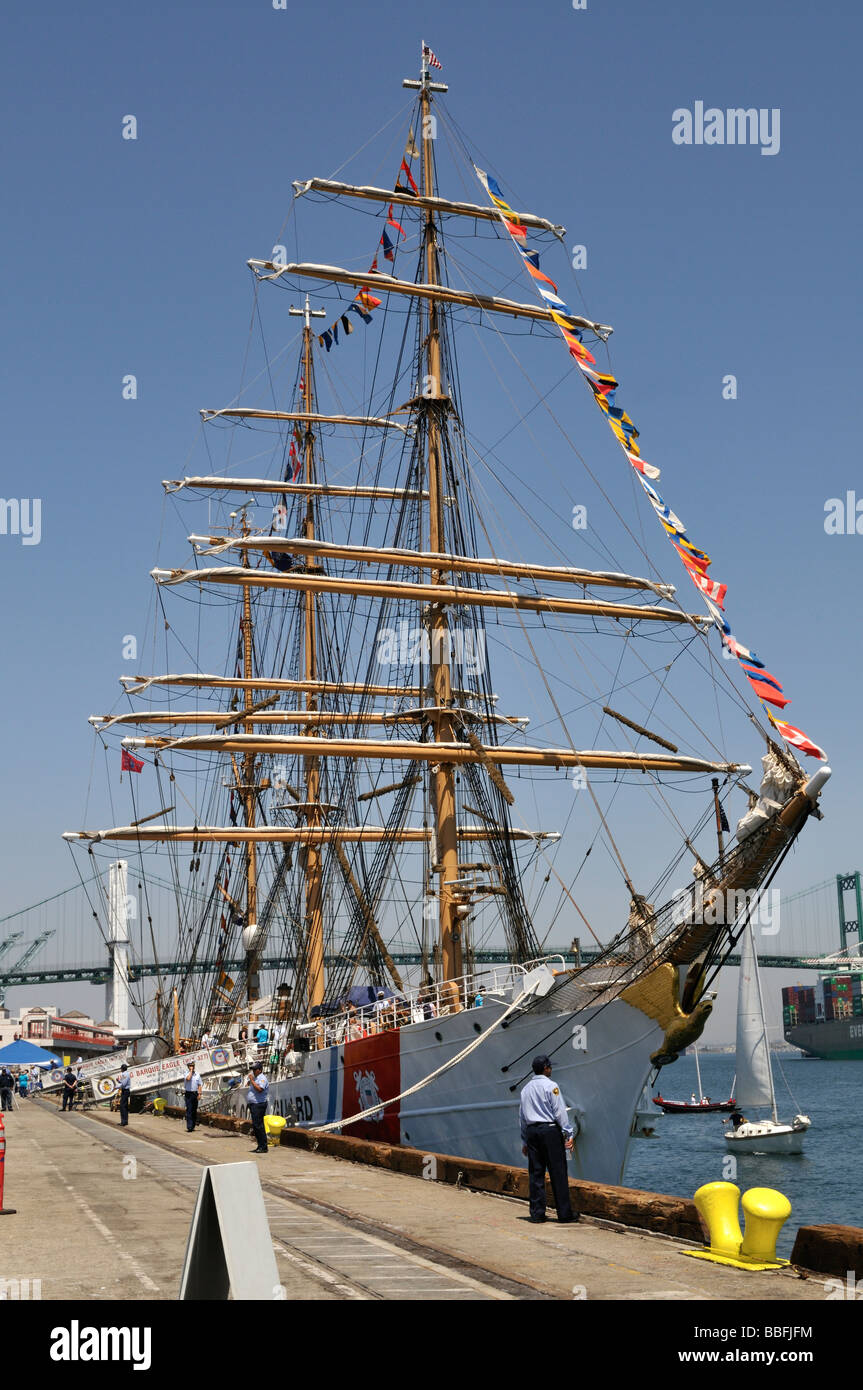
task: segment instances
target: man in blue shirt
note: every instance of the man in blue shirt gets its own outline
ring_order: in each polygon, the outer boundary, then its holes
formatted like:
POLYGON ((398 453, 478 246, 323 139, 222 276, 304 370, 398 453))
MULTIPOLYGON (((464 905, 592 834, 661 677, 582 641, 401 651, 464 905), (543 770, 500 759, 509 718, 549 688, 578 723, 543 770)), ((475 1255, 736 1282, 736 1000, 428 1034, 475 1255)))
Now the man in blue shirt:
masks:
POLYGON ((78 1084, 77 1078, 70 1066, 64 1073, 62 1106, 61 1107, 63 1111, 70 1110, 74 1107, 74 1103, 78 1084))
POLYGON ((120 1120, 120 1126, 128 1126, 128 1119, 130 1087, 130 1076, 127 1064, 123 1064, 118 1081, 119 1088, 120 1120))
POLYGON ((187 1065, 187 1073, 184 1084, 185 1114, 187 1132, 193 1132, 196 1124, 197 1111, 203 1081, 195 1068, 194 1060, 190 1060, 187 1065))
POLYGON ((530 1222, 538 1223, 546 1221, 546 1203, 545 1180, 548 1169, 559 1223, 571 1223, 579 1218, 571 1209, 565 1151, 571 1153, 573 1149, 573 1130, 559 1088, 551 1079, 551 1061, 546 1055, 539 1055, 532 1060, 533 1075, 521 1092, 519 1117, 523 1154, 528 1158, 530 1222))
POLYGON ((255 1061, 248 1076, 247 1104, 250 1112, 253 1133, 258 1145, 252 1152, 259 1154, 267 1154, 267 1139, 264 1124, 264 1118, 267 1109, 269 1082, 263 1071, 262 1063, 255 1061))

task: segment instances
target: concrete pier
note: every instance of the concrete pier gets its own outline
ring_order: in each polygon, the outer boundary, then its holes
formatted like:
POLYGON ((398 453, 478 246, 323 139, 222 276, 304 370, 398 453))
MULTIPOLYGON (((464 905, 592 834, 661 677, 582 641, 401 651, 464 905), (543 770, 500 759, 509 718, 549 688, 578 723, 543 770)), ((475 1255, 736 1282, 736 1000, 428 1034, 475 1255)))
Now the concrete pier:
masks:
MULTIPOLYGON (((552 1214, 544 1226, 531 1225, 523 1200, 435 1181, 430 1169, 426 1179, 283 1145, 258 1159, 282 1288, 285 1299, 453 1301, 571 1300, 823 1301, 828 1296, 825 1276, 800 1277, 793 1271, 751 1273, 683 1258, 692 1244, 680 1238, 622 1227, 588 1216, 561 1231, 552 1214)), ((7 1116, 6 1204, 18 1212, 2 1222, 2 1279, 40 1281, 43 1300, 175 1300, 195 1195, 203 1164, 248 1161, 249 1136, 200 1125, 192 1135, 178 1119, 134 1114, 126 1130, 106 1111, 65 1115, 48 1101, 28 1100, 7 1116)))

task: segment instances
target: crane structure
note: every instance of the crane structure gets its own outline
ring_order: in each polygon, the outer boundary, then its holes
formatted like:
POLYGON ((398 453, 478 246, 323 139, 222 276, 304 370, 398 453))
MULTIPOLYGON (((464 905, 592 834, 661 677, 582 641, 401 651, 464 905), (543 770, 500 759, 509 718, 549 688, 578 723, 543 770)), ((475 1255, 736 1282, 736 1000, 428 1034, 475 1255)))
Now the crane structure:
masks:
MULTIPOLYGON (((5 1007, 5 994, 6 974, 13 975, 29 962, 49 939, 56 934, 56 929, 49 929, 34 939, 15 963, 7 972, 0 973, 0 1007, 5 1007)), ((18 932, 0 942, 0 954, 22 937, 24 933, 18 932)))

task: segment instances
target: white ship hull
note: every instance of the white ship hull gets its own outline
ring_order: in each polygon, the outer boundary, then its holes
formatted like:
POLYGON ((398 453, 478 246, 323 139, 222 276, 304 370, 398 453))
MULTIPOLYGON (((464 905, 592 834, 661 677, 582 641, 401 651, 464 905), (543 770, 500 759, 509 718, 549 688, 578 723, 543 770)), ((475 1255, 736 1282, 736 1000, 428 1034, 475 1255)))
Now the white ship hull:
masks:
MULTIPOLYGON (((532 1057, 544 1052, 552 1056, 553 1078, 560 1088, 577 1132, 570 1176, 604 1183, 621 1183, 638 1104, 650 1070, 649 1055, 662 1043, 662 1029, 636 1009, 618 999, 597 1010, 561 1013, 542 1009, 513 1017, 452 1070, 402 1101, 338 1132, 434 1152, 523 1166, 518 1119, 519 1093, 530 1074, 532 1057), (573 1045, 583 1040, 572 1032, 584 1028, 584 1047, 573 1045)), ((418 1083, 480 1035, 504 1010, 506 1004, 491 1000, 482 1007, 376 1034, 372 1037, 303 1054, 300 1074, 270 1084, 270 1110, 305 1128, 338 1121, 418 1083)), ((244 1087, 229 1097, 233 1113, 247 1115, 244 1087)))

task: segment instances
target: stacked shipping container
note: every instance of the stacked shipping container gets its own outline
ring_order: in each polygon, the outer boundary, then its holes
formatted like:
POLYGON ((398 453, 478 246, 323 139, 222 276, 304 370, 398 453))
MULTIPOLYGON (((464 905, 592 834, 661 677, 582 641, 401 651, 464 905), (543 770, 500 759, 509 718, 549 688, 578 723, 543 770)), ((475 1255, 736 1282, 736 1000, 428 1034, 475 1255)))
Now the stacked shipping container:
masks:
POLYGON ((841 975, 827 975, 820 977, 814 986, 797 985, 783 988, 783 1024, 785 1029, 803 1024, 847 1018, 854 1016, 863 1016, 863 975, 856 973, 841 975))

